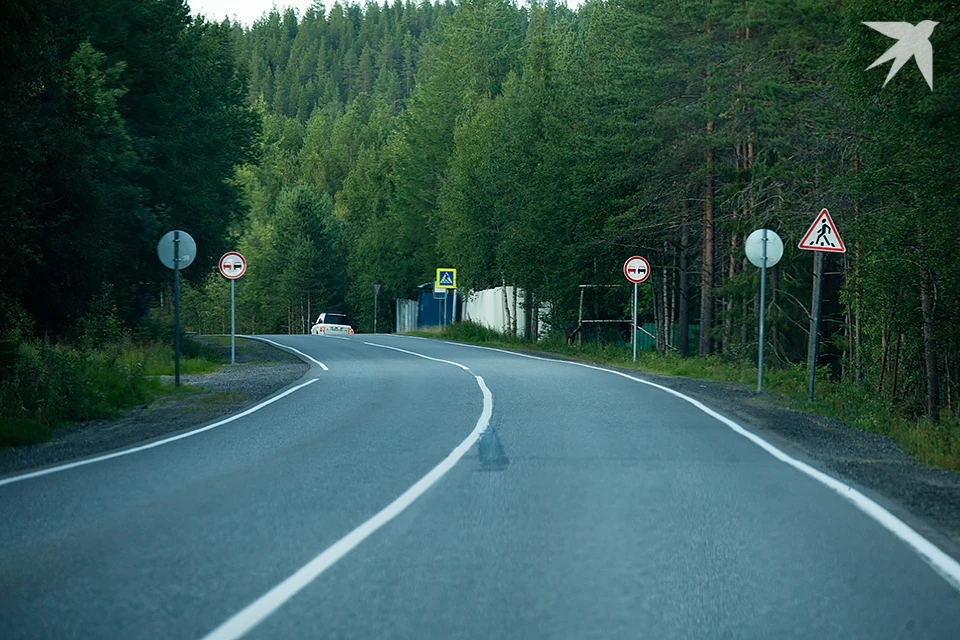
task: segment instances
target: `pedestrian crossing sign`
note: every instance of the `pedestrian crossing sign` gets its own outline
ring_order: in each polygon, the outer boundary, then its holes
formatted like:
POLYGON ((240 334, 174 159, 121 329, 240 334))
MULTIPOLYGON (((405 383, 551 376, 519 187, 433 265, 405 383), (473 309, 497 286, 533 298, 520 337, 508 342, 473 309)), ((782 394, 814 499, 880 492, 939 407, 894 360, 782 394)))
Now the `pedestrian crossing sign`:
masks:
POLYGON ((453 289, 457 288, 456 283, 456 269, 448 268, 438 268, 436 278, 435 289, 453 289))
POLYGON ((839 235, 837 228, 828 211, 824 207, 818 215, 813 224, 808 230, 799 244, 799 249, 830 252, 845 253, 845 247, 839 235))

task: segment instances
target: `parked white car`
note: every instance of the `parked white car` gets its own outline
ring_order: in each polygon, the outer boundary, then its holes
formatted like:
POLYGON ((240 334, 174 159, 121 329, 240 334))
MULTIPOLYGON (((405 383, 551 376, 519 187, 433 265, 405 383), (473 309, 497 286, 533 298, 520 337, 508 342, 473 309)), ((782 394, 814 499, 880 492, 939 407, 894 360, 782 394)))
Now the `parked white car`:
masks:
POLYGON ((311 328, 311 334, 318 335, 353 335, 354 331, 347 321, 347 316, 343 314, 326 312, 321 314, 311 328))

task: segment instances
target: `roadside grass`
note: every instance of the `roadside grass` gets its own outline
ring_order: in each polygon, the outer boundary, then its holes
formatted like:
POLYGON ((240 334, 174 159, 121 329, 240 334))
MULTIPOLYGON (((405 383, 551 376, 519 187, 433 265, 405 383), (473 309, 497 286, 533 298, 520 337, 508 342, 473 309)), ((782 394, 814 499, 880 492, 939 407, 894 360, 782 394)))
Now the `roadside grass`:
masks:
MULTIPOLYGON (((87 348, 41 340, 23 341, 17 348, 0 385, 0 447, 36 444, 47 440, 53 430, 79 421, 115 417, 126 408, 147 403, 163 395, 189 393, 197 390, 183 386, 177 391, 172 383, 165 383, 155 376, 174 374, 173 354, 168 344, 150 341, 133 342, 128 338, 119 343, 87 348)), ((187 338, 182 345, 181 373, 203 373, 216 370, 223 364, 214 350, 187 338)))
MULTIPOLYGON (((922 465, 960 471, 960 420, 943 410, 940 423, 936 424, 928 419, 913 420, 878 394, 866 388, 858 388, 852 383, 835 381, 829 375, 827 368, 818 369, 816 376, 816 393, 813 401, 808 400, 808 377, 805 367, 797 365, 790 367, 764 369, 764 388, 782 406, 839 420, 851 426, 890 437, 899 443, 904 452, 915 457, 922 465)), ((632 360, 632 350, 619 345, 588 343, 581 345, 566 345, 562 336, 550 334, 537 344, 515 336, 494 331, 472 322, 461 322, 440 329, 410 332, 406 335, 437 338, 499 348, 548 353, 596 363, 636 369, 655 374, 744 384, 755 387, 757 376, 755 363, 721 357, 695 358, 682 358, 675 354, 660 355, 652 352, 638 352, 636 364, 632 360)))
MULTIPOLYGON (((132 369, 142 367, 143 375, 150 376, 175 375, 175 360, 173 351, 168 345, 159 343, 131 344, 124 348, 119 360, 122 365, 132 369)), ((208 373, 218 370, 223 363, 215 351, 201 344, 188 346, 188 341, 183 342, 180 361, 180 375, 208 373)))

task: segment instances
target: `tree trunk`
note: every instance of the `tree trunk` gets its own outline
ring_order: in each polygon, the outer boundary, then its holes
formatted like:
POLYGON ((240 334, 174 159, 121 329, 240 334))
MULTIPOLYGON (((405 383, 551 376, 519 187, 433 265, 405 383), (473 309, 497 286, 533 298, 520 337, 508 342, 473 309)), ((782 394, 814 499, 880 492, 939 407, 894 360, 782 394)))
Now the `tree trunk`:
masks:
POLYGON ((523 300, 524 314, 524 340, 531 340, 532 330, 532 295, 528 288, 524 292, 523 300))
POLYGON ((505 323, 504 332, 509 334, 511 325, 511 315, 505 278, 501 277, 502 285, 503 302, 505 317, 505 323))
MULTIPOLYGON (((877 390, 878 395, 882 393, 883 385, 887 363, 888 357, 890 335, 890 331, 889 327, 884 327, 881 337, 882 349, 882 353, 880 369, 877 390)), ((891 323, 894 315, 891 312, 891 323)))
POLYGON ((741 302, 741 342, 745 345, 750 339, 748 332, 748 325, 747 321, 748 315, 748 302, 745 297, 741 302))
POLYGON ((767 323, 769 327, 768 334, 770 339, 771 349, 775 357, 779 358, 779 341, 778 322, 777 324, 779 310, 777 296, 777 291, 779 284, 779 271, 780 267, 778 263, 771 269, 770 290, 767 319, 767 323))
POLYGON ((540 300, 535 296, 531 296, 533 307, 533 341, 536 342, 540 339, 540 300))
MULTIPOLYGON (((662 292, 661 301, 661 328, 660 332, 662 339, 661 354, 665 354, 667 350, 669 330, 668 307, 668 269, 664 266, 661 271, 662 275, 662 279, 661 288, 662 292)), ((666 254, 666 246, 664 249, 664 261, 666 254)))
MULTIPOLYGON (((724 341, 723 350, 725 353, 729 352, 730 344, 732 340, 734 299, 732 294, 728 292, 725 305, 726 316, 724 322, 724 341)), ((737 236, 735 232, 731 232, 730 238, 727 279, 728 283, 733 280, 736 274, 736 262, 737 236)), ((736 218, 736 211, 734 211, 734 218, 736 218)))
POLYGON ((894 351, 892 367, 891 394, 891 405, 895 404, 897 396, 898 384, 898 376, 900 356, 900 348, 903 341, 903 334, 898 332, 894 347, 894 351))
MULTIPOLYGON (((583 314, 584 296, 585 288, 581 286, 580 290, 579 311, 577 333, 578 346, 582 346, 583 326, 583 314)), ((634 320, 636 316, 636 310, 634 310, 634 320)))
POLYGON ((511 324, 510 329, 511 335, 515 336, 517 335, 518 317, 518 306, 517 302, 518 296, 517 286, 515 282, 512 288, 512 293, 511 324))
POLYGON ((678 317, 678 332, 677 349, 680 356, 686 358, 689 354, 689 344, 688 340, 689 328, 689 303, 690 299, 689 276, 688 232, 687 209, 686 198, 682 203, 681 221, 681 232, 679 256, 679 294, 678 317))
MULTIPOLYGON (((856 285, 855 290, 854 311, 853 346, 852 353, 855 383, 859 389, 862 383, 862 338, 860 318, 860 274, 859 270, 860 262, 860 242, 858 238, 855 243, 854 264, 855 279, 856 285)), ((860 163, 859 154, 855 152, 853 161, 855 173, 860 171, 860 163)), ((859 215, 859 202, 854 202, 854 220, 856 221, 859 215)))
MULTIPOLYGON (((704 189, 705 200, 704 219, 704 231, 701 266, 701 301, 699 347, 699 355, 703 357, 712 354, 712 341, 711 330, 713 322, 713 277, 714 259, 713 192, 713 149, 708 149, 705 154, 706 170, 704 189)), ((708 134, 713 131, 713 122, 709 121, 707 127, 708 134)))
MULTIPOLYGON (((850 373, 855 367, 853 366, 852 313, 852 307, 849 300, 844 305, 844 345, 841 362, 841 381, 848 381, 850 373)), ((848 264, 847 254, 843 254, 844 282, 848 284, 849 262, 848 264)))
POLYGON ((950 368, 949 365, 949 356, 944 353, 944 361, 946 380, 946 384, 947 390, 946 395, 946 399, 948 414, 952 416, 953 414, 952 396, 953 386, 950 368))
POLYGON ((926 401, 928 417, 935 422, 939 422, 940 407, 939 386, 939 377, 937 357, 934 336, 934 307, 930 287, 931 274, 924 269, 921 272, 920 292, 923 321, 923 336, 926 376, 927 397, 926 401))
MULTIPOLYGON (((708 119, 706 125, 705 171, 704 190, 705 201, 704 210, 704 229, 701 266, 701 303, 699 345, 699 356, 704 357, 712 354, 713 294, 714 256, 713 197, 713 161, 712 134, 715 125, 710 113, 711 75, 709 69, 705 75, 705 91, 707 98, 708 119)), ((711 36, 711 24, 708 17, 705 24, 708 40, 711 36)))
MULTIPOLYGON (((670 288, 670 299, 667 308, 668 310, 666 323, 667 327, 667 342, 668 348, 676 348, 674 336, 673 327, 676 322, 677 283, 675 270, 670 288)), ((676 266, 675 258, 672 262, 672 266, 676 266)))

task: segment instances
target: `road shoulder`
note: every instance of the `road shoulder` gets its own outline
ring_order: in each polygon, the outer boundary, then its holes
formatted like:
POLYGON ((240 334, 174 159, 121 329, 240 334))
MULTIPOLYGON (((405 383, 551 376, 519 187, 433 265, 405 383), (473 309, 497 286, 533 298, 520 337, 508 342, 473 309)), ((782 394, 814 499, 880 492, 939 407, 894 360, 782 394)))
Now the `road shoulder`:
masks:
MULTIPOLYGON (((0 450, 0 475, 28 471, 138 444, 206 424, 241 411, 297 381, 309 370, 309 365, 293 354, 257 340, 237 339, 236 364, 227 364, 214 373, 181 375, 181 384, 199 389, 194 392, 161 396, 146 405, 133 408, 114 419, 86 421, 56 430, 49 441, 39 444, 0 450)), ((229 347, 219 347, 229 360, 229 347)))

